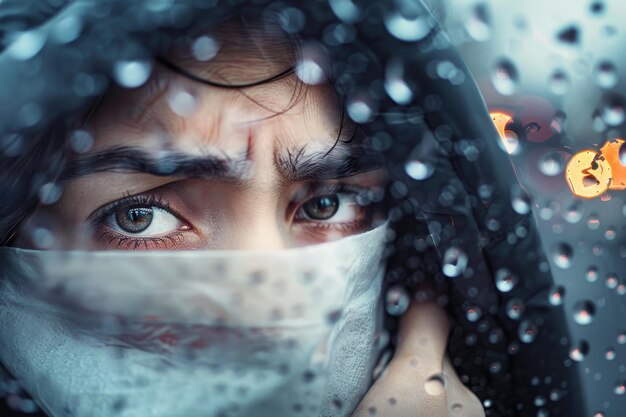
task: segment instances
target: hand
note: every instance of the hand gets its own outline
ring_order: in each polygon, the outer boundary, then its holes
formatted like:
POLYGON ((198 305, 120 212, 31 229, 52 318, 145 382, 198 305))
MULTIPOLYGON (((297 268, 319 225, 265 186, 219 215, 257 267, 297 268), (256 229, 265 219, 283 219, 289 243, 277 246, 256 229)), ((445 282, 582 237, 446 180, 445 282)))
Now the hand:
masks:
POLYGON ((449 416, 468 417, 485 417, 484 412, 480 402, 472 392, 462 384, 446 354, 446 346, 450 326, 445 311, 434 302, 419 303, 414 301, 402 318, 398 335, 398 345, 394 356, 383 373, 367 393, 351 417, 391 416, 398 417, 445 417, 449 416))

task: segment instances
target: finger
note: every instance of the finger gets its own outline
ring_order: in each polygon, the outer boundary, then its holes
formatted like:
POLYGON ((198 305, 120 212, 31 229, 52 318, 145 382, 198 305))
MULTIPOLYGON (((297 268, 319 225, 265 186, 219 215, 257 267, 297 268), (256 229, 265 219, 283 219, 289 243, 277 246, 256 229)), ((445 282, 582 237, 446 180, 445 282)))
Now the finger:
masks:
POLYGON ((392 360, 383 374, 369 391, 353 415, 355 417, 378 415, 379 416, 443 417, 448 415, 448 405, 445 391, 446 383, 443 371, 446 343, 449 326, 446 314, 437 304, 431 302, 423 303, 413 302, 401 320, 397 350, 392 360))

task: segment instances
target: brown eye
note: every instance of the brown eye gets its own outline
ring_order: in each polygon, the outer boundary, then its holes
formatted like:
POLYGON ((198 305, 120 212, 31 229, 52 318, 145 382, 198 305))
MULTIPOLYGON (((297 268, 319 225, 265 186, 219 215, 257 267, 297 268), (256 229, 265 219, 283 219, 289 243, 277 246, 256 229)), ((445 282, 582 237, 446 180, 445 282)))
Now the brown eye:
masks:
POLYGON ((309 219, 318 220, 325 220, 329 219, 335 215, 339 208, 339 197, 336 195, 328 195, 316 197, 304 203, 302 207, 304 212, 309 219))
POLYGON ((152 223, 154 213, 152 207, 148 206, 129 206, 119 208, 115 212, 115 220, 120 229, 128 233, 139 233, 147 229, 152 223))

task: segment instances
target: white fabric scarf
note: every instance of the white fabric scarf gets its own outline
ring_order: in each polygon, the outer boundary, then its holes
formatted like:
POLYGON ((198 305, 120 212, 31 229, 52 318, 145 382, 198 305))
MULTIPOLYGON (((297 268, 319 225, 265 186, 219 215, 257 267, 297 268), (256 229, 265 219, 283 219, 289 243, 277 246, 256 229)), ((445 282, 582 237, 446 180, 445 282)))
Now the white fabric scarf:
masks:
POLYGON ((280 251, 88 252, 35 251, 12 248, 0 248, 0 360, 47 413, 54 417, 113 417, 304 416, 349 416, 371 384, 372 372, 381 350, 382 310, 380 294, 382 284, 385 225, 369 232, 320 245, 280 251))

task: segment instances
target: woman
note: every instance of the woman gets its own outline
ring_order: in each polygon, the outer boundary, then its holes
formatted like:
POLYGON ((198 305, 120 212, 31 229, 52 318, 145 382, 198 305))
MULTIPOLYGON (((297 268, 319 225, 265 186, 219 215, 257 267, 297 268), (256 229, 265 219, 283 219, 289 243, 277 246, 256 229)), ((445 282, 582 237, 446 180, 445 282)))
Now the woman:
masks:
MULTIPOLYGON (((538 278, 511 295, 522 296, 550 283, 528 213, 510 205, 512 170, 496 146, 495 132, 471 79, 427 8, 421 2, 354 4, 340 1, 291 5, 257 4, 242 7, 204 2, 109 2, 45 4, 23 14, 24 4, 4 3, 7 32, 19 31, 5 51, 5 97, 16 97, 3 114, 4 141, 2 227, 3 242, 2 363, 48 415, 449 415, 484 415, 478 395, 491 415, 536 414, 523 369, 508 368, 513 362, 528 363, 542 347, 536 330, 560 327, 560 312, 525 319, 521 324, 504 322, 498 307, 503 301, 492 284, 531 267, 538 278), (390 318, 382 326, 382 287, 388 316, 402 316, 399 325, 390 318), (450 338, 446 305, 456 321, 450 338), (395 352, 389 364, 388 344, 390 331, 395 352)), ((567 416, 574 401, 553 411, 567 416)), ((24 412, 33 404, 13 398, 24 412)))

